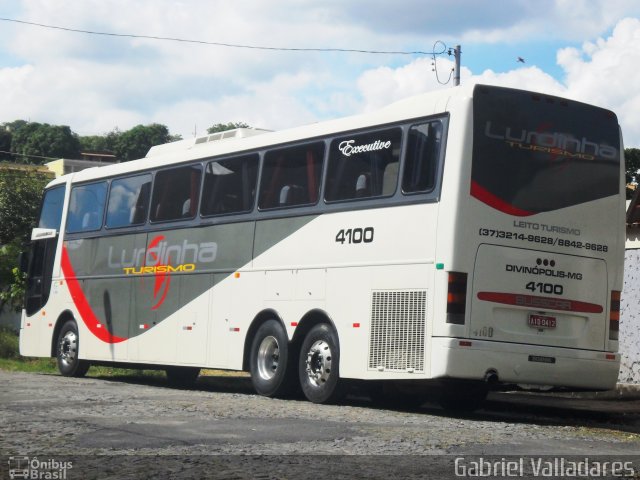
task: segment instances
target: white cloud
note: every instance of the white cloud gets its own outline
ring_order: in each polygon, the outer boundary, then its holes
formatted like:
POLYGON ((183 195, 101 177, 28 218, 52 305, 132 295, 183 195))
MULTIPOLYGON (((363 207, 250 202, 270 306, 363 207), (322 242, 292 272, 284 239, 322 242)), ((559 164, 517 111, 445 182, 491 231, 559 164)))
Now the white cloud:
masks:
MULTIPOLYGON (((0 71, 0 122, 21 119, 69 125, 79 134, 101 134, 117 127, 125 130, 139 123, 163 122, 174 133, 190 136, 196 125, 199 133, 215 122, 242 121, 260 127, 277 129, 377 108, 404 97, 443 87, 436 81, 429 56, 406 62, 408 57, 268 52, 149 40, 93 36, 3 23, 0 33, 0 59, 7 59, 0 71)), ((524 38, 543 43, 550 38, 570 40, 574 47, 558 51, 557 61, 565 77, 555 79, 540 67, 528 66, 503 72, 498 69, 472 72, 463 67, 462 81, 491 83, 532 89, 571 97, 611 108, 619 114, 628 145, 640 145, 640 128, 635 117, 640 100, 633 79, 638 59, 638 19, 618 20, 625 15, 640 16, 640 4, 635 0, 558 0, 491 2, 452 0, 446 9, 426 8, 423 0, 405 0, 395 3, 329 0, 321 3, 308 0, 221 2, 205 0, 82 0, 10 0, 17 19, 101 31, 175 37, 257 45, 366 48, 390 50, 429 50, 438 36, 445 35, 475 46, 524 38), (571 41, 592 39, 578 49, 571 41)), ((442 81, 448 78, 452 63, 448 57, 438 57, 438 72, 442 81)))
MULTIPOLYGON (((474 74, 462 68, 462 83, 483 83, 532 90, 553 95, 563 96, 610 109, 618 115, 627 146, 640 146, 640 84, 637 79, 637 67, 640 63, 640 19, 628 18, 618 22, 610 36, 585 43, 581 49, 567 48, 560 50, 557 55, 558 62, 564 73, 563 81, 558 81, 538 67, 525 67, 499 73, 489 70, 474 74)), ((373 109, 412 94, 428 91, 437 87, 434 74, 430 72, 426 60, 419 59, 396 69, 386 68, 371 69, 363 73, 358 80, 358 87, 364 102, 363 110, 373 109)), ((439 64, 446 65, 446 61, 439 64)))

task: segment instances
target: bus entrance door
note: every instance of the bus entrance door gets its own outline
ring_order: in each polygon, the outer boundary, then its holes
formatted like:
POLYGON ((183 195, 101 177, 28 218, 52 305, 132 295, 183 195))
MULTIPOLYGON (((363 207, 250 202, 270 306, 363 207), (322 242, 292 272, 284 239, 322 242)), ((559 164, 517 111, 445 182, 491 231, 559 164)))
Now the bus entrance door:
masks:
POLYGON ((32 233, 32 239, 30 259, 27 271, 27 279, 25 305, 26 315, 30 316, 39 311, 46 303, 48 299, 51 287, 53 269, 58 237, 56 229, 35 228, 32 233))

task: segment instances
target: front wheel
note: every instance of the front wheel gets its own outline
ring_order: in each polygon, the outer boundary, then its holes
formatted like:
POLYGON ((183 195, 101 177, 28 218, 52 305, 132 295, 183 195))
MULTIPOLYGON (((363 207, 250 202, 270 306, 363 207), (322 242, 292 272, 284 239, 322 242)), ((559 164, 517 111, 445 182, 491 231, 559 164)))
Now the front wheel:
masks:
POLYGON ((90 366, 88 361, 79 359, 79 335, 77 325, 74 320, 69 320, 62 326, 57 339, 56 356, 58 368, 60 372, 63 376, 74 377, 83 377, 87 372, 90 366))
POLYGON ((344 396, 345 390, 344 381, 340 379, 339 370, 340 352, 336 334, 328 324, 318 324, 310 330, 303 341, 300 354, 298 368, 300 384, 304 394, 309 401, 316 403, 333 403, 339 400, 344 396))

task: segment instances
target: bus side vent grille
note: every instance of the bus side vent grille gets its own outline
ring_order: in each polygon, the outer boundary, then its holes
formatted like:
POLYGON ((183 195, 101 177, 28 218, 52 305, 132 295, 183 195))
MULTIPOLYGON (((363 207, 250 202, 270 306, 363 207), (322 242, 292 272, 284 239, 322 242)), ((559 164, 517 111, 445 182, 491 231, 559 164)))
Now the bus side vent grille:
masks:
POLYGON ((425 335, 426 327, 426 290, 418 290, 414 291, 372 291, 371 324, 369 343, 369 369, 381 371, 424 372, 425 335))

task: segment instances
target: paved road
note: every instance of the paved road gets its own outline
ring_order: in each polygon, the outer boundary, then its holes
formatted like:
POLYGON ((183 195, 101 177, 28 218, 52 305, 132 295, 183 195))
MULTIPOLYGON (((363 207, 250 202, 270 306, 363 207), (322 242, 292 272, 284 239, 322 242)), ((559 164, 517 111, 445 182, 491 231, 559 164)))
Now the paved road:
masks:
POLYGON ((624 400, 555 397, 520 393, 492 393, 484 409, 466 417, 451 415, 428 403, 417 409, 377 409, 366 397, 351 396, 340 406, 316 405, 300 400, 267 399, 253 394, 247 377, 201 377, 193 390, 170 389, 160 377, 108 379, 73 379, 52 375, 0 372, 0 478, 9 478, 8 458, 38 458, 38 462, 53 460, 45 469, 65 461, 73 462, 65 478, 389 478, 454 478, 454 458, 463 457, 470 463, 481 457, 503 462, 525 456, 546 460, 572 457, 611 461, 636 461, 636 478, 640 478, 640 398, 624 400))

